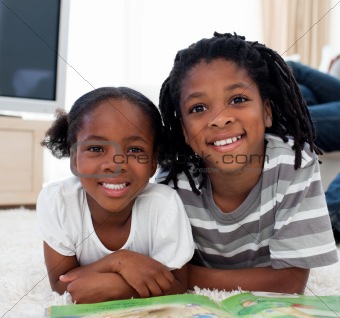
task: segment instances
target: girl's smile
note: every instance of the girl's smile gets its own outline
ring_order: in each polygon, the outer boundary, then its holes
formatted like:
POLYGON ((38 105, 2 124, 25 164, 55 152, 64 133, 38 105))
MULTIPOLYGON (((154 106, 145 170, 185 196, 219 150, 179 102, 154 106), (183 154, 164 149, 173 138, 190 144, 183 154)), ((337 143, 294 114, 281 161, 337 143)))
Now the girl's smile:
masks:
POLYGON ((245 70, 238 68, 234 62, 218 59, 209 63, 201 62, 191 69, 183 82, 180 101, 183 131, 186 141, 196 153, 202 157, 207 167, 214 167, 220 171, 231 172, 240 169, 246 165, 257 167, 263 162, 250 162, 249 158, 254 155, 259 156, 264 156, 264 138, 265 128, 272 126, 271 109, 268 101, 263 102, 257 88, 245 70))
POLYGON ((116 184, 106 183, 101 183, 104 188, 108 189, 117 190, 121 190, 125 188, 129 184, 125 183, 116 184))
POLYGON ((103 188, 104 193, 108 196, 113 197, 119 197, 125 195, 129 190, 130 183, 128 182, 110 181, 112 182, 99 182, 99 183, 103 188))

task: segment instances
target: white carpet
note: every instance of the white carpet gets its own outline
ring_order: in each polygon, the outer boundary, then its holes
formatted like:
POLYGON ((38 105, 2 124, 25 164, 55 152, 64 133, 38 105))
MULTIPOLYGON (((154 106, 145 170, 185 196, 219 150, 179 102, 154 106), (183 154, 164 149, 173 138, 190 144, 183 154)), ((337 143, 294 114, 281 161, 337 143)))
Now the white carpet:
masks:
MULTIPOLYGON (((13 318, 30 317, 35 318, 44 317, 44 308, 53 305, 71 304, 71 300, 68 294, 61 296, 51 291, 48 280, 44 263, 42 247, 42 243, 37 230, 35 211, 20 209, 14 210, 0 210, 0 317, 13 318)), ((306 290, 306 294, 313 295, 340 295, 340 263, 330 266, 321 268, 313 269, 310 276, 306 290)), ((207 295, 215 299, 220 300, 231 295, 231 293, 220 291, 214 291, 195 289, 196 293, 207 295)), ((340 248, 338 250, 340 256, 340 248)))

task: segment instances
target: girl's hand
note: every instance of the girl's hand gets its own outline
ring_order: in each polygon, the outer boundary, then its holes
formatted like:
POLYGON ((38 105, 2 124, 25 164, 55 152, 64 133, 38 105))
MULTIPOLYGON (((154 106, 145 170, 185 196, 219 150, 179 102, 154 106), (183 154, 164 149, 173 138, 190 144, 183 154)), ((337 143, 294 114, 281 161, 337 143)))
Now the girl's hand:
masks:
POLYGON ((89 271, 83 271, 82 275, 75 279, 76 274, 73 277, 73 281, 69 282, 66 290, 71 294, 73 302, 80 303, 91 303, 107 301, 109 300, 126 299, 133 297, 138 297, 138 295, 134 289, 129 285, 126 282, 120 275, 112 273, 101 273, 89 271))
POLYGON ((121 275, 129 285, 135 289, 141 297, 160 296, 168 293, 172 286, 175 279, 172 273, 163 265, 159 262, 147 256, 136 252, 125 250, 120 250, 110 255, 115 259, 112 261, 113 271, 121 275))
MULTIPOLYGON (((60 276, 59 279, 61 282, 66 283, 70 283, 79 278, 86 276, 87 272, 88 273, 92 271, 90 270, 85 267, 78 267, 71 270, 65 274, 60 276)), ((93 270, 92 272, 94 272, 93 270)))

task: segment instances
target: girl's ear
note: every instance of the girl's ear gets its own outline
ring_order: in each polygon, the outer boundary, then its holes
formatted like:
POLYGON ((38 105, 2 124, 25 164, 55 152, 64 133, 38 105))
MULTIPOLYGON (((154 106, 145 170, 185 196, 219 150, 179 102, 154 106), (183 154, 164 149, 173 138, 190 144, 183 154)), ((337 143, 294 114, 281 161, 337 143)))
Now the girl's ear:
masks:
POLYGON ((271 104, 269 99, 265 99, 267 100, 264 103, 264 119, 265 127, 268 128, 272 126, 272 109, 271 104))
POLYGON ((77 152, 76 147, 71 147, 70 152, 70 168, 72 173, 76 176, 78 176, 77 163, 77 152))

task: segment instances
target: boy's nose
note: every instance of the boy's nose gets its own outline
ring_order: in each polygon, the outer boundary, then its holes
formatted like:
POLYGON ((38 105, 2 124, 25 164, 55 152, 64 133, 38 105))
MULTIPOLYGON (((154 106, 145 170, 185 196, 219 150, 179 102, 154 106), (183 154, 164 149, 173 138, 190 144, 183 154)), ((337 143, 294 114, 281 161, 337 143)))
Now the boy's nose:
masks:
POLYGON ((231 115, 228 109, 224 107, 223 110, 222 110, 217 113, 215 113, 211 119, 208 124, 209 127, 223 127, 231 123, 235 120, 234 116, 231 115))

